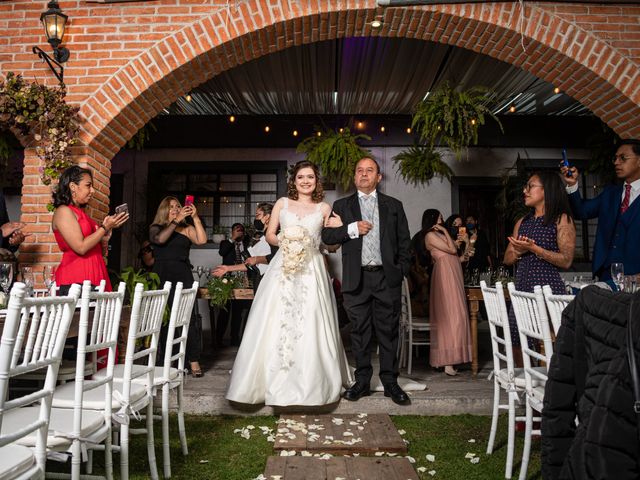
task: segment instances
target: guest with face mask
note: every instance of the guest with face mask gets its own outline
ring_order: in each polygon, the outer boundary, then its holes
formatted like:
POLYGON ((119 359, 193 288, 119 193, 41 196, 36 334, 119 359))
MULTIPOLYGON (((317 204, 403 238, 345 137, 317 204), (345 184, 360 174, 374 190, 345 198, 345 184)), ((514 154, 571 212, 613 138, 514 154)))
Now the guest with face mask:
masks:
POLYGON ((470 247, 473 249, 474 253, 470 258, 466 268, 471 270, 476 269, 483 271, 493 267, 493 263, 490 251, 490 245, 487 237, 484 231, 479 229, 477 218, 473 213, 466 216, 466 223, 467 233, 469 237, 470 247))

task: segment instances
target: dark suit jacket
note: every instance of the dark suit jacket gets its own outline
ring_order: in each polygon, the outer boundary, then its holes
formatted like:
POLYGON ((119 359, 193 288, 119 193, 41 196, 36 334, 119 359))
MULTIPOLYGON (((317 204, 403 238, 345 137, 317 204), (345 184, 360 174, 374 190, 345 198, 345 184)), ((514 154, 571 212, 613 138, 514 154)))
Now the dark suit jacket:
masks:
MULTIPOLYGON (((594 218, 598 219, 595 243, 593 249, 593 258, 592 269, 595 274, 605 265, 612 243, 619 214, 623 191, 623 185, 607 186, 602 193, 593 199, 583 200, 578 191, 568 196, 575 218, 584 220, 594 218)), ((625 233, 625 237, 622 242, 623 248, 622 259, 625 269, 625 274, 635 274, 640 273, 640 248, 638 248, 638 239, 640 239, 640 198, 635 200, 621 218, 625 233)))
MULTIPOLYGON (((381 250, 384 274, 389 287, 398 287, 410 269, 410 236, 406 216, 401 202, 391 197, 378 192, 377 194, 379 211, 381 250)), ((337 228, 322 228, 322 240, 327 245, 342 244, 342 291, 347 293, 357 289, 361 280, 361 264, 362 236, 352 240, 348 234, 348 225, 356 221, 362 220, 357 191, 354 195, 338 200, 334 203, 333 211, 341 217, 343 225, 337 228)))
MULTIPOLYGON (((0 192, 0 225, 4 225, 6 223, 10 222, 7 210, 5 199, 3 193, 0 192)), ((8 249, 13 252, 17 251, 18 246, 9 246, 9 237, 5 238, 0 234, 0 248, 8 249)))
MULTIPOLYGON (((227 240, 223 240, 219 246, 219 253, 222 258, 223 265, 236 265, 235 246, 233 241, 227 240)), ((249 240, 246 236, 243 240, 244 249, 247 250, 249 246, 249 240)))

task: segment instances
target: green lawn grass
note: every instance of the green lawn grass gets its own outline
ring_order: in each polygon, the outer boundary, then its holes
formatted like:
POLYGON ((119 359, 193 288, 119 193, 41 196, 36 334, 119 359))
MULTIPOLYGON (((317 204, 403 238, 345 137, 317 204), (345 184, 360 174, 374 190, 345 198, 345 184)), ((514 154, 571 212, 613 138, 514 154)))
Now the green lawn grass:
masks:
MULTIPOLYGON (((490 417, 463 415, 446 417, 404 416, 391 417, 399 430, 405 430, 404 438, 409 441, 409 455, 416 459, 415 467, 427 467, 427 472, 418 474, 422 479, 504 479, 504 466, 506 454, 506 417, 501 417, 494 455, 485 455, 490 423, 490 417), (469 452, 476 454, 481 460, 475 465, 464 456, 469 452), (435 456, 435 462, 428 462, 425 457, 428 453, 435 456), (427 474, 431 469, 436 471, 434 476, 427 474), (470 443, 469 439, 475 439, 475 443, 470 443)), ((172 462, 172 478, 190 480, 251 480, 263 473, 267 457, 273 454, 272 445, 259 430, 259 426, 275 427, 276 417, 187 416, 186 421, 190 455, 184 457, 181 452, 177 431, 177 420, 172 416, 171 444, 172 462), (245 439, 233 430, 254 424, 250 440, 245 439)), ((130 456, 130 479, 149 479, 145 436, 135 436, 132 440, 130 456)), ((534 439, 528 479, 540 478, 539 442, 534 439)), ((159 472, 162 479, 162 451, 160 439, 160 424, 156 423, 156 452, 159 472)), ((514 478, 518 476, 523 440, 521 432, 516 438, 516 448, 514 478)), ((95 454, 95 472, 101 471, 103 460, 101 452, 95 454)), ((65 471, 66 466, 49 462, 47 467, 57 471, 65 471)), ((119 456, 114 454, 116 477, 119 477, 119 456)))

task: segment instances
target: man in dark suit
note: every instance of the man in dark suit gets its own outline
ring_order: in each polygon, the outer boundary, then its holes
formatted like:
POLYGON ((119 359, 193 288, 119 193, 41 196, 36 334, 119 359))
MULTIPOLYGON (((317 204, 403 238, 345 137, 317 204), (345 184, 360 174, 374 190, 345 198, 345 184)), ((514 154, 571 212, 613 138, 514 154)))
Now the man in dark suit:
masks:
MULTIPOLYGON (((231 346, 238 346, 240 343, 240 332, 243 320, 247 316, 251 301, 249 300, 232 300, 227 306, 227 310, 221 309, 219 312, 216 327, 216 338, 218 346, 222 345, 223 340, 229 321, 229 317, 231 317, 231 346)), ((223 265, 235 265, 244 264, 243 253, 247 251, 250 239, 245 236, 244 224, 239 223, 232 224, 231 235, 231 240, 224 240, 220 243, 219 250, 223 265)))
POLYGON ((5 199, 3 193, 0 192, 0 226, 2 233, 0 241, 0 247, 15 252, 20 244, 24 241, 25 235, 22 231, 26 224, 19 222, 11 222, 8 215, 5 199))
POLYGON ((575 217, 584 220, 598 217, 598 222, 593 252, 592 273, 602 281, 611 283, 611 263, 623 263, 626 276, 640 273, 640 249, 637 242, 640 237, 640 202, 637 198, 640 194, 640 140, 622 140, 613 159, 617 179, 623 180, 623 184, 606 187, 603 192, 593 199, 582 199, 578 186, 579 171, 574 167, 562 167, 571 206, 575 217))
POLYGON ((373 372, 371 362, 370 341, 374 329, 379 346, 380 366, 380 378, 384 387, 384 394, 399 404, 409 404, 409 397, 397 384, 398 370, 397 352, 399 319, 401 308, 401 285, 410 268, 410 238, 406 216, 401 202, 377 191, 377 186, 382 178, 378 163, 370 158, 363 158, 356 165, 354 182, 357 189, 355 194, 335 202, 331 219, 321 233, 325 244, 341 244, 343 269, 342 286, 344 305, 352 325, 351 339, 356 362, 355 384, 345 391, 344 398, 353 401, 370 394, 370 382, 373 372))

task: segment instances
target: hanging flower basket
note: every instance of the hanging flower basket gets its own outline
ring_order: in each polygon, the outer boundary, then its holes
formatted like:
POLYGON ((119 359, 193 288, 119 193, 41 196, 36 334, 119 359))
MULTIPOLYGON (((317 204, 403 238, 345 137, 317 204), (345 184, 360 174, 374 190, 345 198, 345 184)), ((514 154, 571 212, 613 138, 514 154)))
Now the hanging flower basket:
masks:
POLYGON ((40 169, 42 184, 49 185, 61 175, 62 171, 73 164, 70 159, 70 148, 78 142, 79 126, 78 107, 69 106, 65 101, 66 91, 64 86, 50 87, 25 81, 22 76, 9 72, 4 80, 0 80, 0 130, 16 130, 23 136, 33 138, 37 155, 42 159, 44 165, 40 169))

